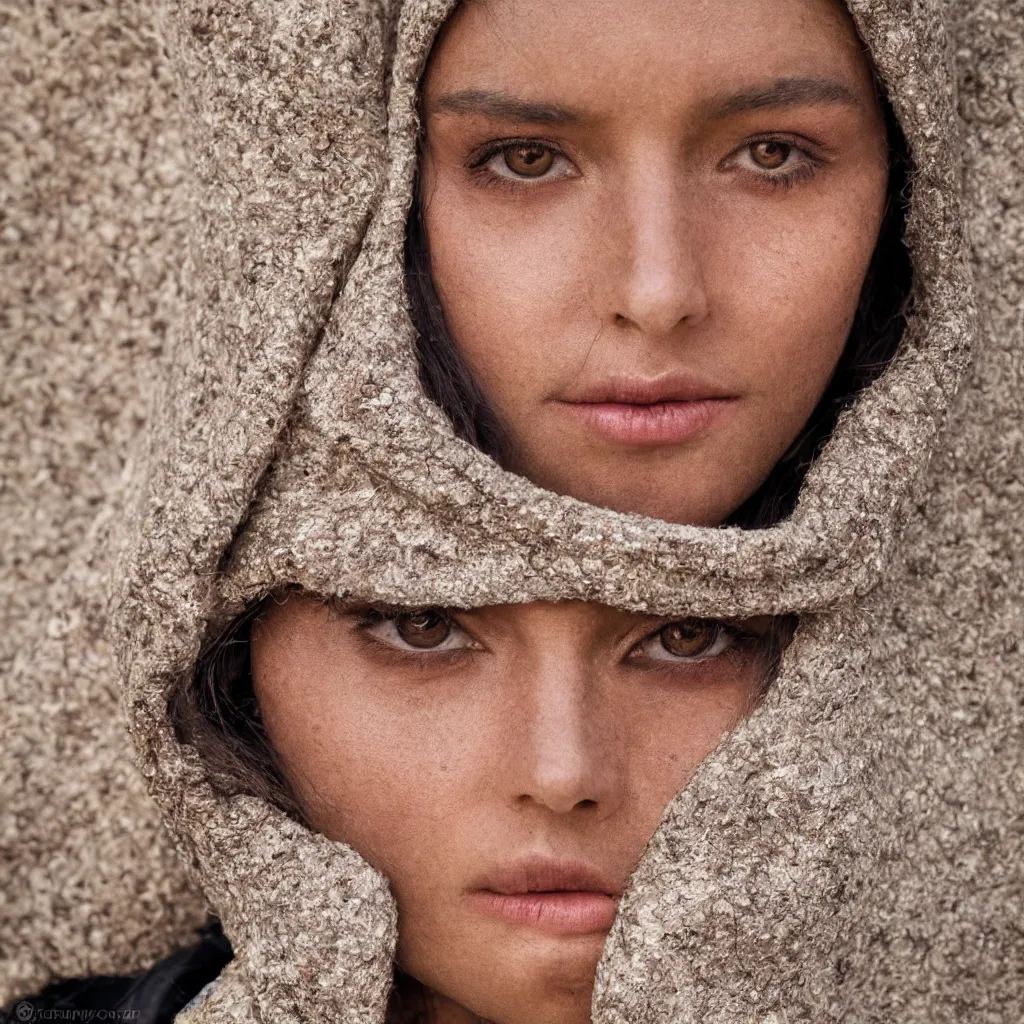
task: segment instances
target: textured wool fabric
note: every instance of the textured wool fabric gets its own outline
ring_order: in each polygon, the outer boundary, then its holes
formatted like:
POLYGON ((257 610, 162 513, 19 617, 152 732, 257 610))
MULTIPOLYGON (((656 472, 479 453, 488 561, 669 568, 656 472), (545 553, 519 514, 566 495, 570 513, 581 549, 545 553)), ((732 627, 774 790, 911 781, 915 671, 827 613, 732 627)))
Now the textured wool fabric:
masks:
MULTIPOLYGON (((571 597, 661 613, 727 616, 796 612, 801 623, 768 700, 706 762, 671 806, 632 879, 597 973, 595 1022, 1015 1022, 1024 1003, 1021 690, 1024 679, 1024 356, 1024 11, 1019 3, 850 2, 912 149, 915 171, 907 238, 915 270, 914 311, 898 359, 842 418, 788 521, 767 531, 705 530, 612 513, 534 488, 458 440, 418 387, 402 277, 402 240, 415 160, 415 86, 450 1, 188 0, 165 7, 160 32, 174 76, 186 157, 187 259, 169 275, 179 306, 163 392, 120 490, 110 486, 94 530, 54 503, 50 520, 81 540, 80 566, 32 607, 59 600, 75 627, 25 649, 11 674, 26 750, 38 740, 45 691, 59 716, 49 734, 86 753, 81 786, 104 785, 123 765, 111 731, 81 740, 86 705, 109 711, 111 680, 96 592, 104 573, 113 579, 111 625, 139 767, 193 881, 221 916, 237 955, 212 995, 185 1016, 191 1022, 382 1021, 397 924, 386 882, 351 850, 307 831, 261 800, 215 794, 194 751, 177 743, 166 717, 167 688, 189 673, 204 635, 282 583, 374 601, 464 606, 571 597), (125 541, 115 570, 107 563, 114 538, 125 541)), ((32 763, 20 815, 46 854, 36 875, 17 840, 10 843, 20 885, 52 910, 34 928, 29 908, 17 920, 27 953, 10 959, 14 988, 79 962, 89 934, 98 948, 148 900, 153 935, 175 943, 198 904, 157 838, 152 812, 125 771, 123 812, 153 844, 137 852, 122 843, 124 887, 91 880, 92 846, 109 805, 93 788, 81 832, 31 817, 52 778, 57 810, 75 805, 62 768, 32 763), (77 889, 58 878, 62 862, 80 873, 77 889)), ((115 465, 129 444, 126 429, 105 456, 115 465)))
POLYGON ((105 598, 116 539, 124 529, 116 498, 130 449, 149 414, 162 353, 170 341, 180 304, 177 255, 186 242, 186 169, 170 70, 146 6, 124 0, 0 4, 0 558, 0 1004, 55 977, 139 970, 189 938, 205 916, 205 901, 185 877, 133 761, 133 751, 118 712, 118 673, 105 635, 105 598))

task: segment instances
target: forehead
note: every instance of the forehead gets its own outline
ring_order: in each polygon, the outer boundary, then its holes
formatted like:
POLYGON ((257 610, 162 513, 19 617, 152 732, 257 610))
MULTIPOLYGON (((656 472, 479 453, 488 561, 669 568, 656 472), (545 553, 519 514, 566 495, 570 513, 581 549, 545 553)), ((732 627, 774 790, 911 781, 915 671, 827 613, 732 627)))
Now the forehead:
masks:
POLYGON ((707 99, 724 91, 793 75, 842 77, 860 91, 872 89, 870 66, 845 7, 836 0, 575 0, 569 4, 548 0, 467 0, 456 10, 435 46, 423 86, 427 103, 444 91, 484 87, 539 99, 545 98, 589 108, 613 99, 618 105, 707 99))

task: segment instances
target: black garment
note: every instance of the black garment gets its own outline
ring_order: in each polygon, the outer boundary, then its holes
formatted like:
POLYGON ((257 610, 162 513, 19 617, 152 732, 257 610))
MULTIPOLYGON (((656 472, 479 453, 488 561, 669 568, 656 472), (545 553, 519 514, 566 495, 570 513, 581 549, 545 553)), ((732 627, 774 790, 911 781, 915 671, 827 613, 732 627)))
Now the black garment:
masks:
POLYGON ((148 971, 132 976, 101 976, 79 979, 69 979, 52 984, 37 995, 23 998, 0 1010, 0 1024, 23 1024, 27 1022, 50 1020, 89 1021, 123 1021, 135 1024, 172 1024, 175 1017, 202 988, 217 977, 234 955, 218 921, 199 931, 199 942, 160 961, 148 971))

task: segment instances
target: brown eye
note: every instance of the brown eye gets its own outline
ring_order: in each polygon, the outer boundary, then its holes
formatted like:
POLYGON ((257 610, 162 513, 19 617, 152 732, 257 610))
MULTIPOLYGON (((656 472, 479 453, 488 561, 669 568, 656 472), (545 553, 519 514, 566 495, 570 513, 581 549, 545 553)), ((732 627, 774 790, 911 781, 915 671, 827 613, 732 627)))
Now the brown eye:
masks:
POLYGON ((541 177, 551 169, 556 156, 552 150, 538 145, 517 145, 504 150, 504 161, 507 168, 519 177, 534 178, 541 177))
POLYGON ((715 646, 722 628, 716 624, 697 620, 685 620, 671 623, 662 628, 659 634, 662 647, 674 657, 695 658, 708 653, 715 646))
POLYGON ((793 147, 785 143, 774 141, 763 141, 751 145, 749 150, 753 161, 758 167, 768 170, 776 170, 787 162, 793 147))
POLYGON ((394 626, 399 638, 410 646, 421 649, 430 649, 440 646, 448 639, 452 631, 451 621, 439 611, 429 609, 396 616, 394 626))

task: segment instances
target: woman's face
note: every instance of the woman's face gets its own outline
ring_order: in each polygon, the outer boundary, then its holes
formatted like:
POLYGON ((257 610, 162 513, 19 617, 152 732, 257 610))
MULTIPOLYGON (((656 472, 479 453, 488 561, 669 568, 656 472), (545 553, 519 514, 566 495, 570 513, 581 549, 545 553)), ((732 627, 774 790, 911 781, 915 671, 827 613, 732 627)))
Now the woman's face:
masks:
POLYGON ((582 1024, 588 1020, 594 973, 623 888, 669 801, 721 738, 756 702, 764 675, 764 620, 733 627, 665 620, 583 603, 489 607, 446 618, 438 613, 336 612, 311 599, 293 595, 256 622, 252 644, 254 682, 265 727, 313 828, 351 845, 390 880, 399 908, 399 963, 436 994, 437 1019, 448 1022, 482 1019, 509 1024, 582 1024))
POLYGON ((888 172, 886 134, 868 63, 845 9, 833 0, 582 0, 469 0, 458 10, 436 44, 422 85, 426 143, 421 175, 421 202, 435 284, 453 339, 510 438, 513 469, 543 486, 607 507, 696 524, 718 524, 754 492, 800 431, 825 389, 846 340, 883 216, 888 172))

